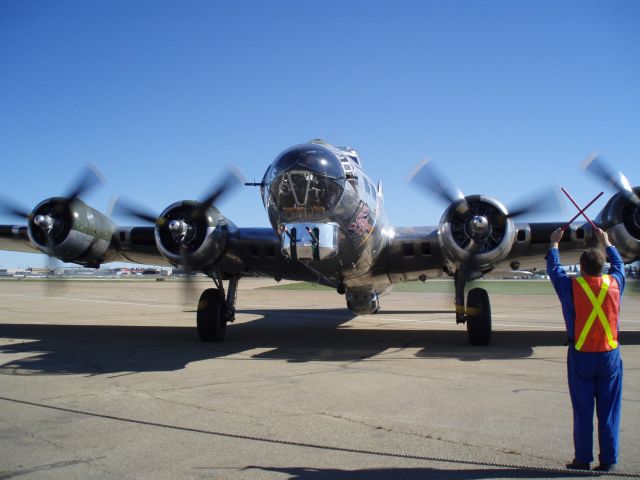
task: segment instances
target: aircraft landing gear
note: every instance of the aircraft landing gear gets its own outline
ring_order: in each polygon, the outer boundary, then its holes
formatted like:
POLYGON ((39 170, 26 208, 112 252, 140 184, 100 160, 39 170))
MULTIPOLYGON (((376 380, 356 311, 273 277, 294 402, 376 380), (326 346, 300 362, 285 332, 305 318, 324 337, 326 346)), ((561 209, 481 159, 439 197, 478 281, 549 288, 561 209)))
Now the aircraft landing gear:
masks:
POLYGON ((469 341, 470 345, 488 345, 490 342, 492 329, 491 320, 491 310, 489 296, 486 290, 481 288, 475 288, 468 291, 467 302, 467 318, 466 322, 469 341))
POLYGON ((464 291, 467 278, 465 273, 459 269, 454 274, 455 288, 456 323, 466 323, 469 343, 472 345, 487 345, 490 343, 492 330, 491 321, 491 310, 489 297, 487 291, 481 288, 476 288, 469 290, 465 308, 464 291))
POLYGON ((225 336, 227 323, 235 321, 235 306, 239 277, 235 276, 229 279, 228 290, 226 297, 224 287, 221 276, 219 272, 210 275, 216 285, 216 288, 209 288, 202 292, 199 300, 197 312, 197 329, 199 337, 203 342, 219 342, 223 341, 225 336))

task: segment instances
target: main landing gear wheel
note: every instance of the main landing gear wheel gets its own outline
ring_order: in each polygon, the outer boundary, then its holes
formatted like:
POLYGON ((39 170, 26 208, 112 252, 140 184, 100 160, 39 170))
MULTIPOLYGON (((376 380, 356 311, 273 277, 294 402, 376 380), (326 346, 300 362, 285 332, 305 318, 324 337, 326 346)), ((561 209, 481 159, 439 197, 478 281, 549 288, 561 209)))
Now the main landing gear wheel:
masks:
POLYGON ((469 341, 470 345, 487 345, 490 343, 492 330, 491 323, 491 309, 489 296, 486 290, 479 288, 475 288, 468 291, 467 302, 467 317, 466 322, 469 341))
POLYGON ((226 313, 227 305, 224 298, 219 289, 215 288, 210 288, 202 292, 199 300, 197 314, 197 329, 199 337, 203 342, 219 342, 224 340, 227 322, 226 313))

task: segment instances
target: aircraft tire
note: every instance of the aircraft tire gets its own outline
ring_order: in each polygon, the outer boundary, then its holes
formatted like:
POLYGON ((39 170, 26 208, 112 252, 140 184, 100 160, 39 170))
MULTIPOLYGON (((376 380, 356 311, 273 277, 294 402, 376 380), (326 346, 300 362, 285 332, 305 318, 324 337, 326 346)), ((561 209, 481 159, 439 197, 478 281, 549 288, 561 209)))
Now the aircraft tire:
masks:
POLYGON ((220 342, 224 340, 226 329, 227 321, 224 314, 225 304, 224 299, 217 288, 210 288, 202 292, 199 300, 197 312, 197 329, 200 340, 204 342, 220 342))
POLYGON ((469 343, 472 345, 487 345, 490 343, 492 330, 491 321, 491 307, 488 293, 485 289, 475 288, 468 291, 467 304, 467 310, 475 310, 474 315, 469 315, 466 321, 469 343))

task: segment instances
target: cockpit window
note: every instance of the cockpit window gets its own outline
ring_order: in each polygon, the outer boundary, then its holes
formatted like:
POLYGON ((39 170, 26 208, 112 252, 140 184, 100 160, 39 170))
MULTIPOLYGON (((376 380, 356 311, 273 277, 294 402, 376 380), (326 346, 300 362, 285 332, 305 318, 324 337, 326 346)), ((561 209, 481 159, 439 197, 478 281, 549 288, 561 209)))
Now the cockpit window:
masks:
POLYGON ((273 202, 280 211, 291 217, 306 218, 321 216, 333 208, 339 199, 343 185, 331 178, 315 174, 308 171, 291 170, 286 172, 275 179, 270 186, 270 195, 273 202))
POLYGON ((263 183, 263 199, 266 205, 270 204, 275 206, 280 215, 289 219, 317 219, 324 216, 335 207, 343 191, 345 179, 345 173, 339 159, 329 150, 321 145, 307 144, 294 147, 282 153, 274 162, 265 175, 263 183))
POLYGON ((272 164, 270 175, 272 178, 283 172, 295 167, 296 168, 305 169, 335 179, 344 178, 344 171, 338 158, 330 150, 320 145, 308 144, 291 148, 282 153, 272 164))

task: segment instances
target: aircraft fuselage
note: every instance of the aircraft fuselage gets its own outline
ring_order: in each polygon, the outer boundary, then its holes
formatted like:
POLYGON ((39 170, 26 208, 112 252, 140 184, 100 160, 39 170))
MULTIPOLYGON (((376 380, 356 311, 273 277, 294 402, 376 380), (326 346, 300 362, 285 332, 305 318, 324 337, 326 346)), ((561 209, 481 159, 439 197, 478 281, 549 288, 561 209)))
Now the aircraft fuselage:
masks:
POLYGON ((372 273, 379 256, 394 234, 384 213, 382 192, 371 181, 361 167, 355 151, 317 143, 296 145, 280 154, 268 169, 263 180, 261 193, 272 227, 279 237, 285 254, 291 261, 300 262, 326 283, 338 288, 344 287, 349 295, 379 294, 390 285, 389 280, 374 279, 372 273))

